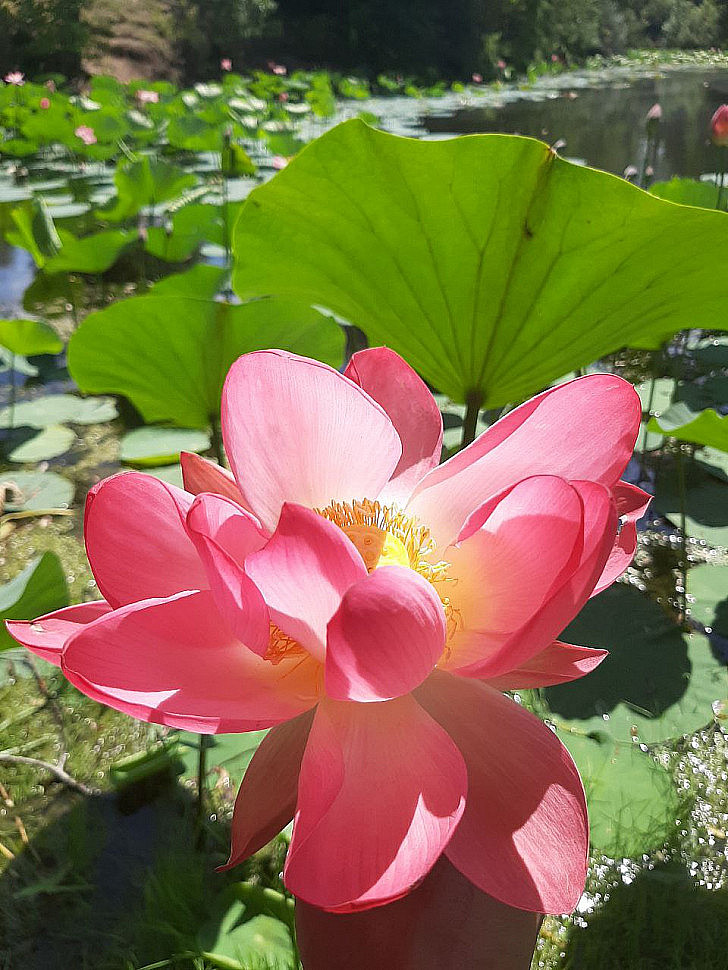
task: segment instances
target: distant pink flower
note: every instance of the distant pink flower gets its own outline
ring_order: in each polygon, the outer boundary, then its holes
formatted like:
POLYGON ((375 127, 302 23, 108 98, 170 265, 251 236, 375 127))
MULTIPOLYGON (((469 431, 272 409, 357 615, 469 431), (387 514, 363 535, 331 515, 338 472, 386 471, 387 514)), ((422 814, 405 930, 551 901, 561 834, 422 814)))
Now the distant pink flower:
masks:
POLYGON ((22 86, 25 82, 25 77, 23 73, 19 71, 12 71, 5 75, 4 80, 6 84, 17 86, 22 86))
POLYGON ((655 103, 648 111, 646 115, 646 120, 649 124, 649 122, 659 122, 662 118, 662 109, 660 103, 655 103))
POLYGON ((140 89, 136 93, 136 97, 140 104, 159 103, 159 93, 155 91, 140 89))
POLYGON ((275 155, 272 160, 273 169, 280 170, 284 168, 288 165, 289 160, 287 157, 279 155, 275 155))
POLYGON ((268 67, 270 71, 274 74, 279 76, 283 76, 287 74, 287 69, 284 65, 278 64, 272 61, 268 61, 268 67))
POLYGON ((230 72, 232 69, 232 60, 228 58, 223 58, 220 62, 220 66, 222 71, 226 72, 230 72))
POLYGON ((472 76, 472 81, 477 84, 481 84, 483 80, 483 76, 479 73, 473 73, 472 76))
POLYGON ((610 584, 629 562, 636 544, 635 521, 646 505, 646 493, 619 481, 639 429, 641 404, 631 384, 608 374, 592 375, 552 388, 507 415, 441 467, 442 419, 429 389, 400 357, 384 347, 357 352, 343 375, 325 364, 279 351, 251 352, 233 364, 222 394, 222 431, 233 474, 196 455, 182 456, 185 490, 140 473, 114 475, 89 491, 84 532, 91 567, 104 601, 62 610, 31 623, 8 622, 13 637, 60 667, 70 681, 90 697, 145 720, 205 733, 271 729, 249 765, 236 802, 229 867, 261 847, 295 816, 284 881, 299 898, 322 909, 343 913, 382 905, 414 889, 442 855, 479 890, 522 910, 562 913, 576 905, 586 877, 588 830, 583 789, 573 761, 551 730, 501 691, 560 683, 586 675, 606 653, 555 640, 592 594, 610 584))
POLYGON ((44 86, 52 93, 56 93, 56 87, 55 82, 51 79, 46 81, 44 86))
POLYGON ((94 131, 91 127, 84 125, 80 125, 75 130, 75 134, 85 145, 89 146, 97 143, 97 138, 94 131))
POLYGON ((49 109, 51 105, 50 99, 46 97, 41 98, 39 103, 39 107, 44 110, 49 109))
POLYGON ((637 168, 633 165, 628 165, 624 170, 623 174, 623 178, 627 180, 632 180, 638 176, 639 172, 637 168))
POLYGON ((551 59, 552 63, 558 63, 560 60, 559 54, 554 53, 551 55, 551 59))
POLYGON ((279 93, 278 98, 279 101, 284 103, 288 101, 289 99, 289 93, 284 91, 279 93))
POLYGON ((497 61, 497 68, 502 71, 506 69, 507 65, 505 61, 501 59, 497 61))
POLYGON ((715 112, 712 117, 710 125, 711 129, 711 137, 714 144, 721 147, 728 145, 728 105, 724 104, 719 107, 715 112))

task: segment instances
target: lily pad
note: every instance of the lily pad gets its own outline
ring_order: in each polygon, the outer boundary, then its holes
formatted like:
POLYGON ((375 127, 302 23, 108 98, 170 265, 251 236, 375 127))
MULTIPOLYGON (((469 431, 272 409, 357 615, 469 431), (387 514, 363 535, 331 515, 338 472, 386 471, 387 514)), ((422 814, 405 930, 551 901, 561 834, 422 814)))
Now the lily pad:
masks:
MULTIPOLYGON (((704 540, 713 546, 728 547, 728 484, 721 480, 699 461, 685 460, 686 492, 685 502, 686 510, 686 530, 688 535, 704 540)), ((679 526, 681 502, 677 473, 675 467, 661 470, 656 481, 653 508, 669 518, 675 526, 679 526)))
MULTIPOLYGON (((69 601, 69 593, 64 573, 60 561, 54 553, 48 552, 31 561, 14 579, 0 587, 0 619, 31 619, 68 605, 69 601)), ((4 623, 0 623, 0 652, 17 647, 17 643, 9 634, 5 628, 4 623)))
POLYGON ((728 453, 728 416, 720 417, 715 410, 709 408, 696 413, 685 402, 678 402, 657 418, 651 418, 648 428, 676 439, 714 448, 728 453))
POLYGON ((137 234, 129 231, 117 230, 109 230, 95 233, 80 239, 66 230, 59 230, 62 246, 58 253, 46 261, 44 269, 48 273, 71 272, 94 274, 104 272, 112 266, 123 252, 137 240, 137 234))
POLYGON ((354 119, 334 128, 303 150, 274 179, 254 190, 243 209, 234 234, 236 292, 243 298, 270 294, 294 297, 326 307, 365 331, 372 343, 386 343, 405 357, 432 385, 458 402, 477 394, 486 408, 521 400, 565 373, 626 345, 651 347, 688 326, 725 329, 723 269, 728 259, 728 226, 723 213, 672 205, 608 174, 569 163, 535 140, 508 135, 481 135, 431 142, 407 139, 377 131, 354 119))
POLYGON ((87 425, 106 422, 115 419, 118 414, 115 403, 111 399, 95 397, 83 398, 68 394, 52 394, 17 403, 14 408, 6 407, 0 410, 0 428, 27 426, 39 428, 66 423, 87 425))
POLYGON ((618 741, 628 743, 638 740, 647 744, 665 741, 695 731, 710 721, 713 701, 726 695, 728 684, 727 667, 714 657, 708 638, 696 633, 685 633, 648 597, 633 588, 617 584, 590 601, 560 638, 567 642, 608 649, 611 654, 589 676, 568 684, 542 690, 548 716, 580 733, 607 731, 618 741))
POLYGON ((11 471, 3 475, 1 483, 5 490, 4 512, 24 511, 29 510, 36 511, 50 509, 64 509, 70 507, 74 494, 74 485, 61 475, 48 471, 11 471))
POLYGON ((181 451, 202 452, 210 448, 210 438, 207 432, 199 430, 170 427, 149 426, 132 430, 123 437, 121 443, 121 458, 122 462, 140 467, 166 465, 179 461, 181 451))
POLYGON ((10 461, 18 463, 25 463, 49 460, 67 452, 74 443, 76 436, 73 430, 63 425, 48 425, 31 437, 16 446, 9 452, 8 457, 10 461))

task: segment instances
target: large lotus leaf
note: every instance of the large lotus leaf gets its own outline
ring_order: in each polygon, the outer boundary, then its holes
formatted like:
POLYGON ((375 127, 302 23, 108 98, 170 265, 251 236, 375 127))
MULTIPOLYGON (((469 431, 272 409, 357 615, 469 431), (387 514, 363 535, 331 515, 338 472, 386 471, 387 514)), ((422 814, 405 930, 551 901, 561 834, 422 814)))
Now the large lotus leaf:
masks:
POLYGON ((171 117, 167 130, 167 137, 170 144, 176 148, 197 152, 204 151, 221 151, 223 146, 223 132, 222 125, 218 122, 212 124, 193 114, 171 117))
POLYGON ((263 294, 290 295, 327 307, 364 330, 372 343, 386 343, 401 354, 443 393, 460 402, 474 394, 486 408, 519 400, 562 375, 624 345, 653 344, 691 325, 723 329, 726 325, 722 269, 728 257, 728 221, 723 213, 681 207, 658 199, 613 176, 564 161, 539 141, 514 136, 482 135, 432 142, 406 139, 373 130, 356 119, 336 127, 306 148, 276 177, 251 193, 235 229, 235 290, 244 298, 263 294))
POLYGON ((44 322, 28 319, 16 319, 14 320, 0 320, 0 346, 7 348, 12 353, 27 356, 42 354, 58 354, 63 348, 63 343, 54 330, 44 322))
MULTIPOLYGON (((685 460, 686 495, 685 500, 687 535, 704 540, 714 546, 728 547, 728 485, 714 474, 712 470, 698 461, 685 460)), ((669 518, 674 525, 679 526, 681 505, 679 482, 676 468, 660 469, 656 481, 653 508, 669 518)))
POLYGON ((37 266, 42 267, 46 261, 60 250, 61 242, 48 208, 43 199, 33 198, 12 211, 11 218, 16 228, 5 232, 5 237, 7 241, 30 252, 37 266))
POLYGON ((691 605, 691 615, 715 633, 728 638, 728 565, 702 564, 690 569, 688 576, 688 592, 694 601, 691 605))
MULTIPOLYGON (((57 556, 50 552, 46 552, 41 556, 33 560, 11 581, 0 587, 0 620, 33 618, 63 607, 69 604, 69 595, 65 577, 61 564, 57 556)), ((16 641, 11 638, 5 627, 4 623, 0 623, 0 652, 17 646, 16 641)))
POLYGON ((170 262, 181 262, 190 258, 205 241, 222 243, 223 239, 222 207, 207 204, 188 204, 174 213, 170 228, 150 227, 147 232, 146 250, 157 258, 170 262))
MULTIPOLYGON (((707 181, 702 181, 686 178, 674 178, 669 181, 652 183, 649 190, 654 196, 679 204, 710 209, 718 209, 719 189, 715 182, 707 181)), ((728 197, 724 192, 720 208, 725 210, 728 205, 728 197)))
POLYGON ((47 273, 71 272, 92 274, 103 273, 114 264, 123 252, 135 242, 138 237, 134 232, 122 230, 105 230, 79 239, 66 230, 59 230, 62 247, 58 253, 46 261, 44 269, 47 273))
POLYGON ((634 588, 616 585, 590 601, 560 638, 568 642, 609 649, 610 654, 594 672, 575 682, 545 689, 542 693, 548 715, 582 733, 606 730, 618 741, 656 743, 694 731, 711 721, 713 700, 727 696, 728 678, 725 666, 715 658, 707 638, 695 633, 683 633, 654 602, 634 588))
POLYGON ((648 426, 649 430, 664 434, 679 440, 715 448, 728 453, 728 416, 720 417, 715 410, 709 408, 695 413, 685 402, 679 402, 661 414, 659 418, 652 418, 648 426))
POLYGON ((150 288, 149 295, 159 296, 194 297, 199 300, 212 300, 220 291, 229 272, 224 268, 200 263, 181 273, 172 274, 159 280, 150 288))
POLYGON ((588 735, 559 730, 559 737, 569 750, 577 765, 586 791, 589 814, 591 843, 595 850, 611 857, 635 857, 659 848, 673 835, 680 802, 675 784, 669 773, 634 742, 617 742, 608 732, 601 731, 588 735))
POLYGON ((339 367, 343 352, 343 333, 333 319, 307 306, 287 300, 267 299, 236 305, 221 301, 182 297, 149 295, 118 302, 85 318, 68 343, 68 365, 72 376, 82 391, 124 394, 148 422, 167 422, 190 428, 206 428, 219 410, 223 379, 234 360, 243 353, 274 346, 323 360, 339 367))
POLYGON ((118 222, 128 219, 137 214, 145 206, 155 206, 174 198, 197 183, 195 176, 167 161, 144 155, 127 164, 118 166, 114 178, 117 189, 118 197, 109 209, 99 211, 99 216, 109 221, 118 222))

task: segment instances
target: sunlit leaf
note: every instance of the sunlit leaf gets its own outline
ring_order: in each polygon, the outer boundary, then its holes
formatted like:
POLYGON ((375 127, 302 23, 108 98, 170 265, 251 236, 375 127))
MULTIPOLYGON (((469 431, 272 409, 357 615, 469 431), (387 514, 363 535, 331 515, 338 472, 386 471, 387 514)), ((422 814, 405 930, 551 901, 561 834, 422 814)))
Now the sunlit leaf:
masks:
POLYGON ((688 587, 692 598, 691 615, 705 626, 723 637, 728 637, 728 565, 718 565, 710 563, 698 565, 690 569, 688 587))
POLYGON ((715 448, 728 453, 728 416, 721 417, 711 408, 695 413, 686 403, 680 402, 671 407, 657 418, 652 418, 648 426, 649 430, 656 431, 679 440, 715 448))
MULTIPOLYGON (((0 587, 0 620, 13 619, 31 619, 68 605, 69 595, 64 573, 58 558, 54 553, 48 552, 31 561, 14 579, 0 587)), ((5 627, 4 623, 0 623, 0 652, 17 646, 16 641, 11 638, 5 627)))
POLYGON ((70 449, 76 439, 76 435, 73 430, 63 425, 58 424, 47 426, 12 448, 8 455, 10 461, 18 463, 28 463, 48 460, 65 453, 70 449))
POLYGON ((25 319, 0 320, 0 346, 4 347, 12 353, 27 356, 42 354, 58 354, 63 348, 63 343, 53 328, 40 321, 25 319))
POLYGON ((134 216, 144 207, 155 206, 174 198, 196 183, 196 176, 165 160, 143 155, 134 161, 118 165, 114 176, 118 197, 110 208, 99 211, 99 216, 113 222, 119 222, 134 216))
POLYGON ((150 295, 119 302, 86 317, 68 344, 68 367, 74 379, 83 392, 123 393, 149 422, 168 422, 190 428, 206 428, 219 410, 222 383, 232 362, 244 352, 276 346, 340 366, 343 352, 343 332, 333 320, 310 307, 283 300, 262 300, 238 305, 216 300, 150 295))
POLYGON ((235 235, 235 289, 243 298, 266 294, 295 296, 327 307, 364 330, 372 343, 386 343, 405 357, 438 390, 461 402, 473 394, 486 408, 517 401, 571 370, 624 345, 651 345, 688 326, 723 329, 726 325, 722 270, 728 258, 728 221, 723 213, 674 206, 609 175, 563 161, 541 142, 513 136, 483 135, 431 142, 406 139, 379 132, 355 120, 340 125, 307 147, 281 173, 251 194, 237 223, 235 235))
POLYGON ((71 272, 95 274, 104 272, 114 264, 122 253, 137 240, 137 234, 131 231, 119 230, 106 230, 78 239, 68 231, 60 230, 59 234, 62 244, 60 251, 45 263, 45 271, 49 273, 71 272))

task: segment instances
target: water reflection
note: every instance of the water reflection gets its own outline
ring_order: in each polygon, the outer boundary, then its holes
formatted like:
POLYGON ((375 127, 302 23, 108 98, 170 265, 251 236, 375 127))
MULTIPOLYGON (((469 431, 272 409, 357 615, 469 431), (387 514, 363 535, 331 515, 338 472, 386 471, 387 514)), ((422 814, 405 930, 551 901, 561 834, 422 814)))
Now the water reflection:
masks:
POLYGON ((537 137, 551 144, 562 138, 567 142, 561 154, 585 160, 592 165, 620 175, 629 163, 640 167, 644 157, 646 140, 645 117, 652 104, 659 102, 663 110, 655 175, 659 179, 667 179, 675 175, 695 176, 716 170, 720 164, 719 151, 710 142, 708 135, 710 118, 718 105, 728 100, 728 69, 707 70, 683 71, 629 80, 621 76, 608 86, 592 88, 566 86, 568 78, 560 78, 563 88, 550 91, 547 100, 516 100, 501 106, 467 106, 455 111, 449 118, 429 117, 425 123, 431 132, 493 132, 516 133, 537 137))
POLYGON ((24 292, 35 276, 35 265, 29 252, 10 245, 4 241, 0 241, 0 313, 4 319, 27 315, 22 310, 22 300, 24 292))

